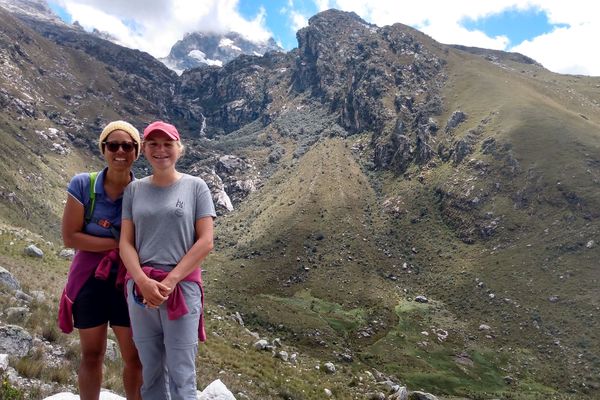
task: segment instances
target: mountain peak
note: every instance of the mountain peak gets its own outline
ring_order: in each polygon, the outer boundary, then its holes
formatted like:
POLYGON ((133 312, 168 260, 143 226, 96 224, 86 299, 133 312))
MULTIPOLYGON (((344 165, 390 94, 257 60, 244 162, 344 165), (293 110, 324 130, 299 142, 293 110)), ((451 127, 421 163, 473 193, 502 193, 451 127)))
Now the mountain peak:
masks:
POLYGON ((366 31, 375 31, 378 27, 365 21, 359 17, 356 13, 331 9, 319 13, 310 18, 308 26, 301 29, 296 34, 300 48, 302 45, 302 41, 309 35, 315 34, 321 40, 335 41, 340 37, 347 37, 359 35, 366 31), (310 34, 307 32, 313 32, 310 34))
POLYGON ((359 16, 354 12, 350 12, 333 9, 329 9, 316 14, 309 19, 309 26, 324 23, 329 23, 333 21, 337 22, 356 23, 360 23, 366 25, 375 25, 370 24, 365 21, 359 16))
POLYGON ((49 8, 47 2, 44 0, 0 0, 0 7, 4 8, 11 13, 33 18, 36 19, 51 22, 57 24, 65 25, 63 21, 49 8))
POLYGON ((270 51, 283 51, 272 38, 265 42, 254 42, 247 38, 236 32, 229 32, 224 34, 205 32, 191 32, 185 34, 184 38, 180 40, 172 47, 169 56, 160 60, 170 68, 178 72, 185 70, 208 65, 222 66, 240 55, 252 55, 261 56, 270 51))

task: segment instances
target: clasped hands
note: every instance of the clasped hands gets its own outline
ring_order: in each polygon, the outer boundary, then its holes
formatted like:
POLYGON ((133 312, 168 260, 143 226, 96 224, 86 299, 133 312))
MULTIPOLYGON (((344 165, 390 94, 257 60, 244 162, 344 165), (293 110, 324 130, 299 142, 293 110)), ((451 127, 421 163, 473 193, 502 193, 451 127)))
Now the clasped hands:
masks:
POLYGON ((137 284, 138 288, 143 298, 142 302, 146 307, 154 309, 158 308, 163 302, 167 300, 169 296, 172 292, 175 284, 170 284, 167 280, 167 278, 161 282, 148 278, 137 284))

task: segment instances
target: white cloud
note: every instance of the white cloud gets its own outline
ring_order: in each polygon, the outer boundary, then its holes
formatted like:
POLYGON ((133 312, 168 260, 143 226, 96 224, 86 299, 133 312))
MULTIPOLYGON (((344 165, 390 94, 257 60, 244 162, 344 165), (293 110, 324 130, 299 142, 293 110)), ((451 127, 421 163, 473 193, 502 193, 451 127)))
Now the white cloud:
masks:
POLYGON ((293 0, 288 0, 287 5, 281 8, 279 12, 287 19, 289 24, 288 26, 290 31, 295 34, 298 30, 308 25, 308 21, 309 17, 300 11, 298 7, 293 0))
POLYGON ((600 36, 600 3, 577 0, 572 0, 568 2, 554 0, 550 1, 537 0, 538 7, 547 14, 550 22, 554 24, 565 24, 569 26, 556 28, 552 32, 541 35, 531 40, 526 41, 511 48, 510 51, 515 51, 528 55, 541 63, 547 68, 555 72, 564 73, 600 76, 600 53, 588 45, 600 36))
POLYGON ((539 36, 530 41, 526 41, 510 49, 512 51, 518 52, 527 55, 540 62, 547 68, 556 72, 563 73, 589 75, 600 76, 600 58, 597 52, 584 44, 589 42, 592 37, 599 37, 600 33, 597 27, 588 24, 584 24, 568 28, 559 28, 550 33, 539 36))
POLYGON ((254 41, 267 41, 272 35, 266 27, 266 12, 262 7, 255 18, 248 20, 237 11, 238 0, 127 0, 53 0, 60 5, 87 30, 95 28, 113 35, 123 45, 145 51, 156 57, 165 57, 174 43, 182 38, 185 33, 196 31, 222 32, 235 31, 254 41))
POLYGON ((300 13, 292 9, 289 13, 289 17, 291 21, 291 25, 290 28, 295 32, 296 32, 300 29, 308 25, 308 18, 304 16, 300 13))
MULTIPOLYGON (((415 27, 442 43, 457 44, 520 52, 536 60, 553 71, 564 73, 580 73, 600 76, 600 53, 589 47, 588 43, 600 36, 600 2, 580 0, 461 0, 446 2, 435 0, 369 0, 283 0, 279 18, 287 18, 289 29, 295 31, 307 25, 309 15, 307 9, 322 11, 329 8, 353 11, 367 21, 382 26, 398 22, 415 27), (553 31, 521 43, 511 43, 506 35, 492 37, 479 30, 467 30, 461 23, 466 19, 475 20, 497 14, 512 9, 543 11, 548 17, 550 23, 562 25, 553 31), (314 7, 306 7, 306 1, 312 1, 314 7)), ((262 7, 253 19, 244 18, 238 10, 238 0, 50 0, 64 7, 83 27, 89 30, 94 28, 111 34, 123 45, 149 52, 156 57, 165 57, 173 44, 188 32, 197 31, 227 32, 236 31, 253 41, 264 41, 273 35, 266 27, 266 11, 262 7)))
POLYGON ((589 46, 590 41, 600 36, 600 3, 583 0, 571 0, 567 2, 560 0, 457 0, 450 2, 443 2, 435 0, 404 1, 372 0, 368 2, 360 0, 313 0, 317 8, 321 9, 325 6, 355 12, 365 20, 380 26, 389 25, 398 22, 415 27, 440 42, 520 52, 534 59, 555 72, 588 74, 600 76, 600 52, 593 51, 589 46), (547 14, 550 24, 565 24, 569 26, 560 28, 523 43, 510 43, 507 36, 491 37, 480 31, 467 29, 461 25, 461 21, 468 19, 476 20, 512 9, 541 11, 547 14))
POLYGON ((332 7, 329 0, 315 0, 315 3, 319 12, 324 11, 328 9, 332 8, 332 7))

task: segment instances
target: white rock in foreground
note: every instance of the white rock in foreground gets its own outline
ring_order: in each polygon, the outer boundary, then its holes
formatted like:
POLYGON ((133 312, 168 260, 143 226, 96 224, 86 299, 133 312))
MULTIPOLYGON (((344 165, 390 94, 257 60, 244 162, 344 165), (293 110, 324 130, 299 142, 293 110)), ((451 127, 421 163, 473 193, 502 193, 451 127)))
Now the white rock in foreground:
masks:
MULTIPOLYGON (((202 392, 198 392, 198 400, 236 400, 234 396, 222 382, 218 379, 208 385, 202 392)), ((80 400, 80 396, 69 392, 62 392, 43 399, 46 400, 80 400)), ((101 391, 99 400, 126 400, 125 398, 109 391, 101 391)))
MULTIPOLYGON (((80 400, 80 396, 75 394, 66 392, 55 394, 51 396, 44 399, 45 400, 80 400)), ((126 400, 125 398, 109 391, 101 391, 99 398, 101 400, 126 400)))
POLYGON ((236 400, 234 396, 222 382, 218 379, 208 385, 198 396, 198 400, 236 400))

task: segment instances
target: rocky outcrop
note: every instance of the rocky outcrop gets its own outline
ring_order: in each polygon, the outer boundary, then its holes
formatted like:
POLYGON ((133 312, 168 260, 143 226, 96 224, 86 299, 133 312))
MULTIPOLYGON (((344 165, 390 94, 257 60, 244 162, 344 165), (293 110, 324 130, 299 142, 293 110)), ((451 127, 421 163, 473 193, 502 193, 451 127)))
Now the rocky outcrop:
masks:
POLYGON ((250 193, 256 191, 260 181, 257 174, 256 168, 250 163, 238 157, 231 155, 221 156, 216 165, 216 172, 224 183, 225 190, 234 203, 238 203, 250 193))
POLYGON ((257 120, 265 124, 269 122, 267 109, 272 101, 270 94, 271 88, 287 80, 289 56, 281 53, 269 53, 263 57, 251 56, 240 56, 222 68, 210 67, 195 69, 183 73, 176 88, 171 116, 180 122, 191 135, 212 137, 229 133, 257 120))
POLYGON ((403 172, 411 162, 425 164, 436 155, 430 143, 438 128, 437 122, 432 117, 442 112, 442 101, 437 93, 444 80, 443 73, 444 61, 423 43, 417 32, 401 24, 379 28, 360 19, 356 14, 330 10, 310 18, 308 26, 297 33, 299 44, 293 79, 294 89, 299 92, 309 92, 327 105, 331 113, 337 113, 340 126, 351 133, 367 131, 373 132, 374 160, 375 167, 403 172))
POLYGON ((0 266, 0 288, 3 286, 13 290, 19 290, 20 288, 20 283, 9 271, 4 268, 0 266))

